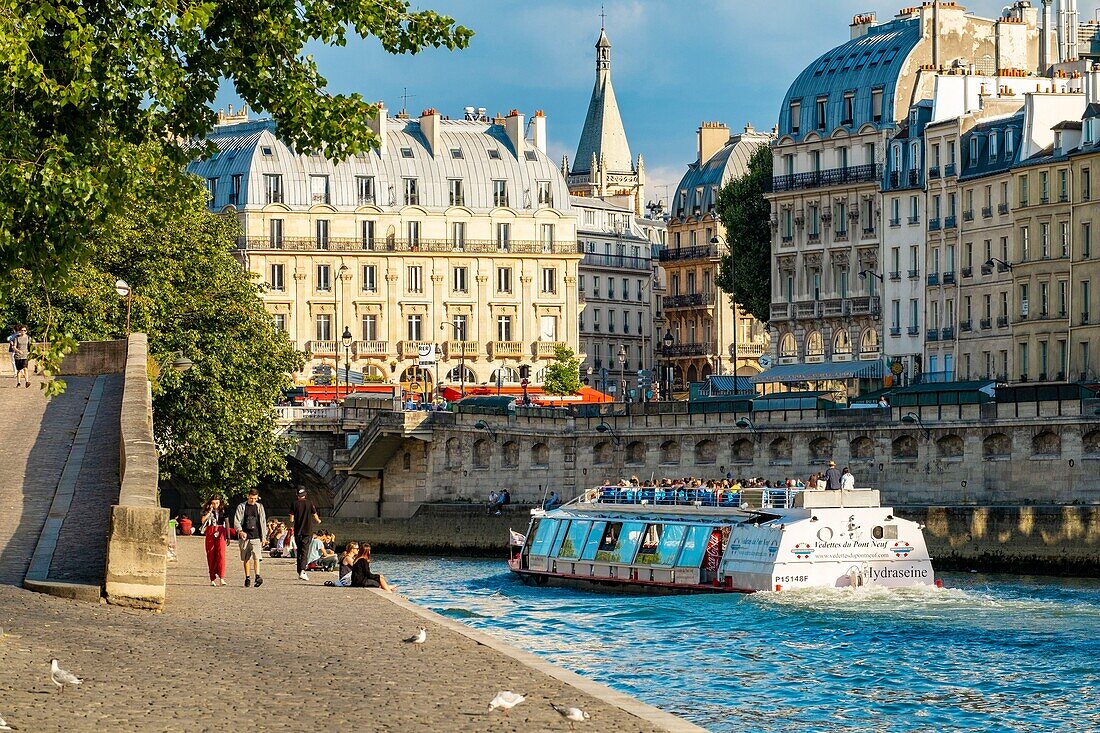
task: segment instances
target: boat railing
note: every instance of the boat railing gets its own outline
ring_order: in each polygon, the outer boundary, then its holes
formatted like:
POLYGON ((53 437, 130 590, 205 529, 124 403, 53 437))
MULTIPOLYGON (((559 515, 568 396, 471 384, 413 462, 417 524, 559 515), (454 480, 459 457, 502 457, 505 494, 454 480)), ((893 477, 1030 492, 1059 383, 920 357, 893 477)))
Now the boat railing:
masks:
POLYGON ((587 490, 579 502, 586 504, 619 505, 685 506, 724 508, 792 508, 795 494, 801 493, 802 489, 772 488, 767 487, 753 488, 743 488, 739 490, 668 486, 669 487, 602 486, 587 490))

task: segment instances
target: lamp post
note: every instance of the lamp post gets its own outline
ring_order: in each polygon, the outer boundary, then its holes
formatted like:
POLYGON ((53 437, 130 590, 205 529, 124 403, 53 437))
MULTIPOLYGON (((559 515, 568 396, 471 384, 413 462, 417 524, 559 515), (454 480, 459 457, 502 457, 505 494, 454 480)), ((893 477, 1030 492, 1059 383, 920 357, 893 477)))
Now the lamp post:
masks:
POLYGON ((930 438, 931 432, 929 428, 925 426, 919 415, 912 412, 906 414, 901 416, 901 422, 908 425, 917 424, 923 431, 926 439, 930 438))
POLYGON ((461 398, 465 398, 465 343, 464 334, 460 331, 459 326, 454 322, 443 321, 440 325, 440 330, 444 331, 446 326, 450 326, 454 332, 455 340, 460 342, 459 350, 460 352, 460 390, 461 398))
POLYGON ((620 367, 620 385, 622 392, 622 401, 626 403, 626 391, 625 368, 625 364, 627 357, 624 344, 620 346, 617 357, 620 367))
POLYGON ((667 402, 671 397, 671 377, 670 352, 675 340, 669 328, 666 332, 662 340, 663 349, 662 352, 665 358, 663 367, 665 371, 665 386, 666 386, 664 398, 667 402))
POLYGON ((341 338, 344 349, 345 357, 344 365, 345 367, 344 382, 345 380, 344 398, 347 398, 350 391, 350 351, 353 340, 353 337, 349 327, 346 324, 341 338))
POLYGON ((125 330, 126 336, 129 336, 131 331, 131 319, 132 289, 123 279, 118 279, 115 285, 116 293, 121 297, 126 299, 126 305, 127 309, 126 316, 126 326, 125 330))
POLYGON ((1010 272, 1013 268, 1012 264, 1002 259, 994 257, 989 258, 985 264, 987 267, 991 267, 995 264, 998 264, 1010 272))

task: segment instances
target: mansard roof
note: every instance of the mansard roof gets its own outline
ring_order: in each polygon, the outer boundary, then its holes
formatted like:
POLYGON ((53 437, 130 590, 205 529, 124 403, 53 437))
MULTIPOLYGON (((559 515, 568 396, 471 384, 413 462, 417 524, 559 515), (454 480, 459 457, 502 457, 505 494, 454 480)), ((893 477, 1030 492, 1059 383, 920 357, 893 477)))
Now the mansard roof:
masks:
POLYGON ((751 156, 761 145, 766 145, 775 138, 769 134, 747 130, 741 133, 730 137, 726 144, 706 161, 696 161, 691 164, 678 185, 671 203, 671 216, 675 219, 693 215, 697 209, 702 214, 715 207, 719 189, 731 179, 742 176, 747 172, 751 156))

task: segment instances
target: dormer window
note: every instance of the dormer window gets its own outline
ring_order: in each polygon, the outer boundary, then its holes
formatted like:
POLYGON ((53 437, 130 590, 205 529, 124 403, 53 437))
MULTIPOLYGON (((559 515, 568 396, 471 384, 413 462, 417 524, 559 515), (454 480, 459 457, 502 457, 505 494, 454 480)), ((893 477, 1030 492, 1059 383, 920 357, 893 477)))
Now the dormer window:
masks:
POLYGON ((898 55, 899 49, 897 48, 893 48, 888 51, 883 61, 883 65, 891 63, 893 59, 898 55))
POLYGON ((273 151, 272 147, 268 146, 263 146, 261 149, 261 154, 266 157, 269 157, 273 155, 273 151))
POLYGON ((826 119, 827 97, 821 97, 816 99, 816 106, 815 125, 818 130, 826 130, 826 119))
POLYGON ((407 147, 403 147, 401 150, 401 158, 413 158, 413 153, 412 148, 407 147))
POLYGON ((1086 120, 1083 126, 1083 142, 1087 144, 1093 144, 1093 137, 1092 120, 1086 120))
POLYGON ((1057 130, 1059 131, 1055 131, 1054 144, 1054 148, 1059 151, 1062 148, 1063 134, 1061 130, 1057 130))
POLYGON ((494 160, 500 160, 501 158, 499 149, 493 148, 488 149, 488 155, 489 159, 494 160))
POLYGON ((462 148, 451 148, 450 152, 452 159, 464 159, 462 148))
POLYGON ((535 151, 531 150, 525 150, 524 153, 525 160, 531 162, 537 162, 537 155, 535 151))
POLYGON ((843 100, 843 117, 842 124, 849 125, 853 125, 854 115, 854 104, 855 92, 845 92, 843 100))
POLYGON ((791 133, 795 135, 799 134, 800 130, 801 101, 792 101, 789 106, 790 112, 790 121, 791 133))
POLYGON ((973 136, 970 140, 969 152, 970 156, 969 166, 973 167, 977 165, 979 142, 977 137, 973 136))
POLYGON ((991 160, 996 158, 997 154, 997 140, 998 136, 996 131, 992 131, 989 138, 989 156, 991 160))
POLYGON ((1014 152, 1014 131, 1010 128, 1005 131, 1004 150, 1006 159, 1010 159, 1014 152))

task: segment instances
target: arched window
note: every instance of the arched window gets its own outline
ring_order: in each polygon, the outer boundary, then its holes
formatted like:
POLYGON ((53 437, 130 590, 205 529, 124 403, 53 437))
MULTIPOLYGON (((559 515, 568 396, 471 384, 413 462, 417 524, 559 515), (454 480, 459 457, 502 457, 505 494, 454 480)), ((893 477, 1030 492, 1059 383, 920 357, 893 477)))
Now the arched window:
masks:
POLYGON ((880 349, 877 331, 873 328, 867 328, 862 333, 860 339, 860 353, 864 355, 870 354, 877 355, 880 349))
POLYGON ((1032 443, 1033 448, 1032 452, 1034 456, 1051 457, 1060 455, 1061 451, 1061 442, 1060 438, 1056 433, 1049 431, 1043 431, 1034 437, 1032 443))
POLYGON ((474 443, 473 450, 473 467, 477 469, 488 469, 490 465, 490 459, 491 447, 489 441, 485 439, 479 439, 474 443))
POLYGON ((545 467, 549 465, 550 452, 547 444, 539 442, 532 447, 531 453, 532 459, 532 465, 538 467, 545 467))
POLYGON ((453 468, 461 466, 462 462, 462 453, 459 439, 455 437, 451 437, 446 441, 445 448, 446 467, 453 468))
POLYGON ((838 328, 834 334, 833 349, 834 355, 851 355, 851 343, 847 329, 843 328, 838 328))
POLYGON ((733 463, 744 464, 751 463, 753 459, 753 452, 754 448, 753 443, 748 439, 742 438, 735 441, 731 447, 732 458, 731 459, 733 463))
POLYGON ((678 464, 680 461, 680 446, 678 442, 673 440, 663 442, 660 448, 660 464, 678 464))
POLYGON ((519 465, 519 444, 515 441, 508 441, 502 445, 502 465, 506 467, 515 467, 519 465))
POLYGON ((850 445, 850 457, 853 462, 866 462, 873 461, 874 457, 874 444, 872 440, 865 436, 861 436, 854 439, 850 445))
POLYGON ((892 457, 896 460, 913 460, 917 458, 918 452, 917 440, 912 436, 908 435, 904 435, 895 439, 892 444, 892 457))
POLYGON ((983 440, 983 456, 985 460, 1007 460, 1011 454, 1011 440, 1006 434, 997 432, 989 435, 983 440))
POLYGON ((476 377, 473 371, 469 367, 465 367, 465 378, 463 381, 461 366, 450 369, 444 378, 446 382, 451 383, 459 384, 464 381, 467 384, 476 384, 476 377))
POLYGON ((511 384, 518 383, 520 378, 517 370, 507 366, 494 369, 490 376, 490 385, 495 385, 498 381, 498 375, 502 384, 511 384))
POLYGON ((781 337, 779 351, 779 356, 784 358, 789 357, 798 357, 798 350, 796 340, 792 333, 788 332, 781 337))
POLYGON ((810 442, 809 447, 810 459, 811 463, 827 463, 833 456, 833 442, 827 437, 818 437, 810 442))
POLYGON ((790 440, 783 436, 779 436, 770 442, 768 451, 769 457, 769 463, 773 465, 790 465, 792 454, 790 440))
POLYGON ((626 449, 625 460, 626 465, 644 465, 646 461, 647 446, 643 441, 633 441, 627 445, 626 449))
POLYGON ((964 443, 962 438, 955 434, 950 434, 940 438, 936 441, 937 449, 937 454, 939 458, 949 460, 961 460, 964 452, 964 443))
POLYGON ((810 332, 806 338, 806 357, 824 356, 824 349, 822 336, 820 332, 815 330, 810 332))
POLYGON ((601 441, 594 446, 593 451, 593 463, 596 465, 608 465, 612 463, 613 453, 613 448, 610 442, 606 441, 601 441))
POLYGON ((696 464, 713 464, 717 462, 717 446, 715 442, 708 439, 697 442, 694 452, 696 464))

